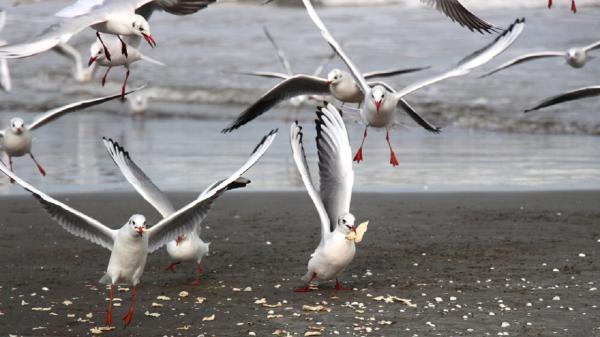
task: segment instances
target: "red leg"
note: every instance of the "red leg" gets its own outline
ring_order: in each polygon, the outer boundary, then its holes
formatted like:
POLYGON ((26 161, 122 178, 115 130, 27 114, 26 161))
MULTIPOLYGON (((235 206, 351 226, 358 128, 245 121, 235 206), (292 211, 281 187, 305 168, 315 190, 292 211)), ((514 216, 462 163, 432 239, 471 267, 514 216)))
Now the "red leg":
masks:
POLYGON ((165 268, 165 271, 170 271, 174 273, 176 272, 175 267, 182 262, 174 262, 170 264, 165 268))
MULTIPOLYGON (((13 169, 12 157, 9 156, 9 170, 12 172, 14 172, 13 169)), ((14 181, 12 178, 9 178, 9 180, 11 184, 15 182, 14 181)))
POLYGON ((389 130, 387 130, 386 133, 386 140, 388 144, 390 151, 390 164, 393 166, 398 166, 399 164, 396 156, 393 150, 392 146, 390 142, 389 135, 389 130))
POLYGON ((127 327, 131 322, 134 312, 136 296, 136 286, 133 286, 133 287, 131 291, 131 301, 129 309, 125 316, 123 316, 124 327, 127 327))
POLYGON ((125 98, 125 91, 127 84, 128 79, 130 74, 130 71, 127 67, 126 76, 123 85, 121 89, 121 99, 124 100, 125 98))
POLYGON ((356 154, 353 159, 353 161, 359 162, 363 160, 363 156, 362 151, 363 153, 363 147, 367 134, 368 127, 365 127, 365 128, 362 141, 360 146, 356 154))
POLYGON ((577 12, 577 8, 576 5, 575 0, 572 0, 571 7, 572 12, 575 13, 577 12))
POLYGON ((104 323, 105 326, 108 327, 112 326, 112 316, 113 302, 115 286, 112 284, 110 285, 109 294, 109 303, 107 311, 105 316, 104 323))
POLYGON ((30 153, 30 156, 34 162, 38 170, 43 177, 44 175, 45 177, 46 173, 42 166, 38 163, 34 156, 30 153))
POLYGON ((305 286, 298 288, 294 289, 294 292, 309 292, 311 291, 310 286, 311 282, 315 279, 317 275, 313 271, 313 273, 311 276, 311 277, 305 285, 305 286))
POLYGON ((197 286, 200 285, 200 278, 203 271, 203 268, 201 264, 199 262, 196 267, 196 276, 195 280, 191 282, 191 285, 197 286))
POLYGON ((176 246, 178 246, 182 241, 186 240, 186 236, 184 235, 180 236, 178 236, 175 241, 176 241, 176 246))
POLYGON ((335 287, 336 291, 348 291, 352 289, 350 288, 344 287, 340 281, 336 278, 336 282, 335 287))
POLYGON ((550 9, 551 8, 553 4, 553 0, 548 0, 548 8, 550 9))
POLYGON ((103 86, 104 86, 106 82, 107 76, 112 67, 113 66, 109 66, 106 71, 104 75, 101 80, 102 87, 103 86))
POLYGON ((105 54, 108 60, 111 61, 111 55, 108 49, 104 43, 99 33, 100 32, 96 32, 96 35, 99 40, 101 43, 104 49, 105 54))

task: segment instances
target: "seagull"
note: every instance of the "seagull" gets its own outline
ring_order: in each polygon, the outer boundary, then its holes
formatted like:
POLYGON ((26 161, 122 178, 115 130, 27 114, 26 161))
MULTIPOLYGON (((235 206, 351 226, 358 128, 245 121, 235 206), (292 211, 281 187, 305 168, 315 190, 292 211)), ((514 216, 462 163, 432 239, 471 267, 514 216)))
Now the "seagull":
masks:
MULTIPOLYGON (((145 39, 150 46, 154 47, 156 43, 150 32, 150 26, 144 17, 135 13, 136 9, 150 3, 159 2, 173 3, 173 1, 165 0, 78 0, 74 3, 54 14, 60 20, 47 28, 31 42, 0 47, 0 58, 22 58, 38 54, 53 48, 60 43, 66 43, 72 37, 89 26, 95 30, 97 38, 104 44, 100 33, 115 35, 122 41, 121 53, 128 55, 126 45, 120 36, 138 36, 145 39)), ((105 51, 110 59, 111 55, 105 47, 105 51)), ((180 0, 175 2, 187 2, 191 0, 180 0)))
MULTIPOLYGON (((577 9, 575 0, 571 0, 571 11, 574 13, 578 12, 577 11, 577 9)), ((553 5, 553 0, 548 0, 548 8, 550 9, 553 5)))
POLYGON ((98 64, 95 63, 87 67, 84 66, 82 57, 80 53, 72 46, 67 43, 59 43, 52 49, 61 55, 65 56, 71 60, 73 65, 72 70, 74 79, 79 83, 85 83, 90 82, 98 68, 98 64))
MULTIPOLYGON (((131 158, 128 152, 116 142, 111 139, 103 138, 103 142, 109 154, 126 179, 146 201, 152 205, 165 219, 175 212, 175 208, 168 198, 135 163, 131 158)), ((184 235, 180 235, 174 240, 166 244, 167 251, 173 262, 165 269, 175 272, 175 267, 182 262, 192 261, 196 263, 196 277, 191 285, 199 285, 202 271, 202 258, 209 254, 209 247, 210 243, 205 243, 200 237, 201 227, 199 223, 192 231, 184 235)), ((213 185, 206 189, 202 194, 208 193, 215 186, 213 185)))
POLYGON ((549 51, 527 54, 514 59, 507 62, 480 77, 486 77, 500 71, 518 64, 533 60, 554 57, 564 57, 567 64, 576 69, 584 67, 591 58, 594 58, 587 53, 592 50, 600 48, 600 40, 587 46, 571 48, 565 52, 559 51, 549 51))
POLYGON ((525 110, 526 113, 548 107, 554 105, 562 103, 600 95, 600 86, 588 86, 563 93, 546 99, 537 104, 535 107, 525 110))
MULTIPOLYGON (((39 172, 43 176, 47 175, 45 171, 35 158, 31 150, 33 139, 33 131, 69 113, 73 112, 97 105, 121 97, 119 93, 118 95, 107 96, 93 99, 80 101, 47 111, 27 126, 23 119, 16 117, 11 119, 10 123, 10 127, 0 131, 0 144, 4 153, 8 156, 8 166, 12 172, 12 157, 20 157, 28 154, 34 162, 39 172)), ((143 86, 126 93, 128 94, 144 88, 143 86)))
POLYGON ((344 289, 337 278, 351 262, 355 254, 355 242, 345 237, 356 230, 354 215, 350 213, 350 207, 354 177, 352 166, 352 152, 344 123, 339 111, 331 104, 325 103, 323 108, 318 108, 316 121, 318 160, 320 183, 320 192, 316 190, 312 181, 307 163, 302 141, 303 135, 302 130, 297 121, 291 125, 290 136, 293 157, 304 184, 318 212, 321 224, 321 238, 319 244, 309 260, 306 275, 302 278, 306 285, 294 291, 299 292, 308 292, 312 282, 336 279, 336 290, 344 289))
MULTIPOLYGON (((7 59, 0 59, 0 87, 3 91, 7 92, 11 91, 12 88, 10 74, 7 59)), ((0 32, 2 31, 6 23, 6 10, 0 10, 0 32)), ((1 47, 7 44, 6 41, 0 39, 0 47, 1 47)))
MULTIPOLYGON (((360 103, 362 100, 362 94, 360 90, 349 73, 343 71, 338 69, 334 69, 328 73, 327 79, 319 78, 321 82, 327 82, 329 87, 326 93, 330 93, 337 99, 344 103, 360 103)), ((297 80, 293 77, 296 75, 292 70, 291 65, 284 52, 280 49, 272 36, 266 27, 263 27, 265 34, 275 49, 277 53, 280 62, 286 71, 286 73, 270 72, 261 71, 257 72, 243 72, 240 74, 271 78, 276 78, 284 80, 283 84, 287 80, 292 79, 291 83, 297 80)), ((386 77, 415 72, 427 69, 430 67, 417 67, 419 68, 394 69, 370 72, 365 75, 368 79, 386 77)), ((318 78, 328 63, 335 57, 336 53, 334 52, 320 64, 312 75, 312 78, 318 78)), ((305 95, 291 97, 291 101, 293 105, 298 106, 305 102, 308 98, 315 96, 305 95)))
POLYGON ((110 286, 109 291, 109 303, 104 322, 106 326, 112 326, 112 314, 115 285, 120 284, 127 284, 132 286, 131 295, 131 303, 126 314, 122 319, 125 327, 129 325, 133 317, 136 295, 136 290, 143 272, 148 254, 157 250, 180 235, 188 233, 198 226, 207 215, 215 200, 227 190, 246 186, 249 181, 241 176, 259 160, 272 143, 275 133, 273 132, 263 138, 248 160, 241 168, 228 178, 213 185, 214 187, 187 205, 161 220, 152 227, 147 228, 146 219, 143 215, 135 214, 119 229, 112 229, 93 218, 43 193, 14 174, 0 162, 0 171, 14 180, 22 187, 33 195, 41 205, 58 224, 71 234, 86 239, 111 251, 110 258, 106 272, 99 282, 110 286))
POLYGON ((140 60, 144 60, 161 66, 165 66, 165 64, 144 55, 137 49, 136 41, 134 40, 129 44, 128 51, 129 49, 128 55, 120 54, 116 54, 110 59, 107 57, 106 50, 112 51, 119 50, 123 39, 109 39, 104 41, 104 47, 99 40, 90 46, 90 58, 87 65, 91 66, 95 63, 107 68, 107 69, 101 80, 102 87, 105 85, 108 73, 115 66, 123 66, 126 70, 126 75, 121 90, 121 94, 123 99, 130 73, 130 66, 131 64, 140 60))
POLYGON ((320 18, 309 0, 302 0, 311 19, 320 30, 322 36, 348 67, 354 79, 358 84, 363 96, 360 113, 363 121, 366 126, 363 135, 361 145, 354 158, 357 163, 363 160, 362 150, 367 134, 368 127, 386 128, 386 139, 390 152, 390 164, 395 167, 399 164, 390 142, 389 132, 395 120, 395 112, 398 106, 406 105, 403 97, 422 88, 449 78, 463 76, 469 73, 475 68, 488 62, 508 48, 517 38, 521 33, 524 27, 525 19, 518 19, 491 43, 479 50, 462 59, 455 67, 446 72, 428 79, 417 82, 397 91, 390 86, 383 82, 379 82, 374 85, 368 83, 364 75, 351 60, 330 33, 320 18))

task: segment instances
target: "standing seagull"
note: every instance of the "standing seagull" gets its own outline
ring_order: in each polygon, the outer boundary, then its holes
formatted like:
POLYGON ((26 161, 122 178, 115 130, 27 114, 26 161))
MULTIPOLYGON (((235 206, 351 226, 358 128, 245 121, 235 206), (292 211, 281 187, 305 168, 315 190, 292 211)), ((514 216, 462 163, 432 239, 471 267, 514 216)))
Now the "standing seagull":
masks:
POLYGON ((123 66, 126 70, 126 75, 121 90, 121 94, 123 99, 130 73, 130 66, 131 64, 140 60, 144 60, 161 66, 166 66, 161 62, 153 59, 142 54, 137 48, 139 40, 136 43, 136 39, 126 39, 129 46, 129 51, 127 56, 122 54, 113 55, 112 59, 108 59, 106 51, 112 51, 119 50, 122 39, 114 39, 105 40, 104 47, 99 40, 90 46, 90 58, 88 62, 88 66, 92 66, 96 63, 107 68, 106 72, 101 79, 102 86, 104 86, 109 72, 114 66, 123 66))
POLYGON ((592 58, 588 53, 592 50, 600 48, 600 40, 594 43, 584 47, 577 47, 571 48, 565 52, 557 51, 549 51, 527 54, 514 59, 507 62, 485 74, 481 77, 486 77, 505 69, 518 64, 533 60, 554 57, 563 57, 568 65, 574 68, 581 68, 585 66, 588 61, 592 58))
MULTIPOLYGON (((11 85, 11 81, 8 63, 6 59, 0 59, 0 89, 1 89, 7 92, 11 91, 12 86, 11 85)), ((2 31, 6 23, 6 10, 0 10, 0 32, 2 31)), ((7 44, 6 41, 0 39, 0 47, 1 47, 7 44)))
MULTIPOLYGON (((150 46, 155 46, 156 44, 150 32, 149 24, 143 16, 135 13, 135 9, 154 1, 152 0, 79 0, 55 14, 60 20, 46 29, 31 42, 0 47, 0 58, 22 58, 38 54, 53 48, 60 43, 66 43, 73 36, 88 27, 95 29, 97 37, 102 41, 100 33, 105 33, 119 36, 137 36, 146 40, 150 46)), ((123 41, 121 51, 124 55, 128 54, 126 46, 123 41)), ((110 51, 106 56, 110 59, 110 51)), ((163 0, 169 2, 173 1, 163 0)))
POLYGON ((55 221, 69 233, 81 237, 110 250, 111 254, 106 272, 99 282, 105 284, 110 284, 108 309, 103 323, 107 326, 112 326, 112 304, 116 284, 127 284, 132 286, 131 297, 131 303, 126 315, 122 317, 125 327, 130 324, 133 316, 136 294, 136 288, 143 272, 148 254, 157 250, 178 236, 189 232, 198 226, 207 215, 215 200, 227 190, 246 186, 249 181, 241 176, 259 160, 272 143, 275 133, 271 133, 263 138, 247 162, 229 178, 213 185, 214 187, 193 201, 148 229, 144 215, 135 214, 119 229, 112 229, 98 221, 41 192, 17 176, 0 163, 0 170, 32 194, 55 221))
POLYGON ((599 96, 600 94, 600 86, 589 86, 567 92, 554 96, 545 99, 532 108, 525 110, 525 112, 529 112, 537 110, 561 103, 577 100, 585 98, 599 96))
POLYGON ((415 83, 397 91, 385 83, 381 82, 372 87, 367 81, 365 77, 346 54, 330 33, 320 18, 309 0, 302 0, 311 19, 320 30, 322 36, 349 68, 354 79, 358 83, 363 96, 362 108, 360 112, 362 119, 366 126, 364 131, 362 143, 354 158, 358 162, 363 161, 362 149, 369 127, 386 128, 386 139, 390 152, 390 165, 398 166, 398 161, 390 142, 389 131, 395 120, 395 112, 399 104, 403 104, 403 97, 422 88, 449 78, 467 75, 475 68, 488 62, 508 48, 517 38, 521 33, 524 27, 525 19, 518 19, 491 43, 461 60, 455 67, 440 75, 415 83))
MULTIPOLYGON (((125 178, 147 202, 151 204, 165 219, 175 212, 175 208, 169 199, 133 161, 127 151, 117 143, 110 139, 103 138, 103 142, 115 164, 116 164, 125 178)), ((201 259, 209 253, 209 247, 210 243, 205 243, 200 237, 201 227, 199 223, 192 231, 184 235, 178 236, 175 240, 171 241, 167 244, 167 251, 173 262, 165 269, 175 272, 175 266, 182 262, 192 261, 196 263, 196 277, 191 285, 199 285, 202 271, 201 259)), ((202 193, 207 193, 215 186, 211 186, 202 193)))
MULTIPOLYGON (((46 172, 36 160, 31 151, 33 136, 32 131, 44 125, 61 117, 66 114, 94 106, 121 97, 121 94, 81 101, 47 111, 36 119, 31 124, 26 125, 23 119, 16 117, 11 119, 9 128, 0 131, 0 143, 3 151, 7 154, 9 167, 12 172, 12 157, 20 157, 29 154, 39 171, 41 175, 45 176, 46 172)), ((129 92, 127 94, 144 88, 140 87, 129 92)))
POLYGON ((352 152, 348 139, 347 132, 339 111, 331 104, 325 103, 325 107, 318 109, 316 122, 318 158, 320 182, 320 194, 315 188, 309 172, 302 141, 303 135, 302 130, 297 121, 291 125, 290 139, 294 159, 305 186, 318 212, 321 224, 321 241, 308 262, 307 273, 302 279, 307 283, 304 287, 296 289, 297 292, 308 292, 312 282, 336 279, 336 290, 344 289, 337 278, 353 260, 355 253, 355 242, 346 238, 348 234, 356 231, 355 218, 350 212, 350 207, 354 177, 352 166, 352 152))
MULTIPOLYGON (((578 12, 577 11, 576 3, 575 0, 571 0, 571 11, 574 13, 578 12)), ((552 8, 553 4, 553 0, 548 0, 548 7, 549 9, 552 8)))

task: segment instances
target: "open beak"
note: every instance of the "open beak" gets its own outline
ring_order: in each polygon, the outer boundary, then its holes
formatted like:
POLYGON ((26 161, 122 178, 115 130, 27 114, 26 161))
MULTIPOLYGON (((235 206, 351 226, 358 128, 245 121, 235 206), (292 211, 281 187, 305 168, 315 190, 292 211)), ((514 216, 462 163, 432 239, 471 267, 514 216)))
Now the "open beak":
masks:
POLYGON ((379 111, 381 106, 381 100, 377 101, 375 103, 377 111, 379 111))
POLYGON ((325 85, 329 85, 328 86, 332 84, 333 81, 329 80, 325 82, 327 84, 325 85))
POLYGON ((356 227, 353 225, 346 225, 347 228, 356 234, 356 227))
POLYGON ((143 235, 144 229, 145 228, 139 227, 137 229, 136 227, 136 232, 141 236, 143 235))
POLYGON ((94 56, 90 57, 88 63, 88 67, 90 66, 96 61, 97 57, 92 57, 94 56))
POLYGON ((149 45, 154 48, 155 46, 156 48, 156 43, 152 35, 147 35, 149 34, 142 33, 142 35, 149 45))

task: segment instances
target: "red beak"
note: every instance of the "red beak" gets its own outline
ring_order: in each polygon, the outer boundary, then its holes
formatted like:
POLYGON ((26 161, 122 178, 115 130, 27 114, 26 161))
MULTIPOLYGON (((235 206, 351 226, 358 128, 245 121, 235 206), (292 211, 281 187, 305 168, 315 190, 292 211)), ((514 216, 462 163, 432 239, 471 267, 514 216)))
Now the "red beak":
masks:
POLYGON ((141 237, 142 235, 144 231, 145 230, 141 227, 137 227, 139 228, 136 228, 136 231, 141 237))
POLYGON ((355 233, 356 233, 356 229, 355 226, 346 225, 346 227, 355 233))
POLYGON ((377 101, 375 103, 377 111, 379 111, 381 104, 381 100, 377 101))
POLYGON ((88 62, 88 66, 90 66, 96 61, 97 57, 90 57, 88 62))
POLYGON ((330 85, 332 82, 333 81, 329 80, 325 82, 327 84, 325 85, 330 85))
POLYGON ((155 47, 156 45, 156 43, 153 37, 150 35, 143 33, 141 34, 151 47, 155 47))

